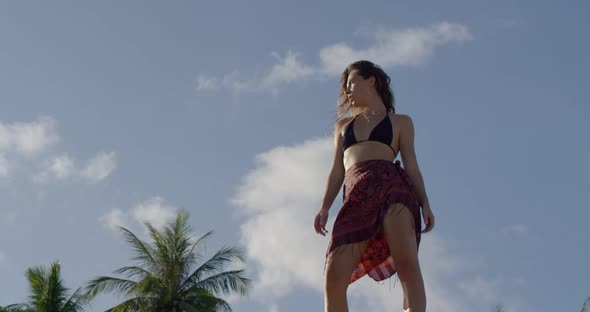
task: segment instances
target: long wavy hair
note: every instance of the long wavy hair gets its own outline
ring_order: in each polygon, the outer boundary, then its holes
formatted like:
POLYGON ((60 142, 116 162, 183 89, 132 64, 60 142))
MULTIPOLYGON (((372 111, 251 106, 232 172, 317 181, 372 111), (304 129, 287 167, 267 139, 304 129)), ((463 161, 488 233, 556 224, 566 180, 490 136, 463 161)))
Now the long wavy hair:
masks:
POLYGON ((366 79, 372 76, 375 77, 375 87, 387 110, 389 112, 395 113, 395 101, 393 92, 390 86, 391 79, 384 71, 381 67, 367 60, 359 60, 348 65, 341 75, 340 84, 340 88, 338 96, 338 104, 336 120, 334 123, 334 131, 337 131, 336 126, 341 119, 346 118, 348 114, 355 115, 361 112, 359 108, 353 107, 346 96, 347 83, 348 76, 353 70, 357 70, 357 73, 365 79, 366 79))

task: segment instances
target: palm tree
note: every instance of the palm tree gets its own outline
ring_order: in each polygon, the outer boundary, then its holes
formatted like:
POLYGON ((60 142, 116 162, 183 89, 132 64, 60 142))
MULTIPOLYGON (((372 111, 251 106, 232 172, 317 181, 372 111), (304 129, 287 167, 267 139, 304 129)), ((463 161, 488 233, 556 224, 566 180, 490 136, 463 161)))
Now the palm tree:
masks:
POLYGON ((128 278, 109 277, 105 276, 95 278, 88 283, 87 293, 92 297, 105 292, 113 292, 125 295, 127 300, 107 311, 203 311, 207 312, 222 311, 231 311, 230 304, 216 296, 236 294, 245 295, 250 287, 250 280, 244 276, 244 269, 224 271, 223 266, 232 262, 244 262, 244 257, 238 248, 224 247, 196 268, 196 264, 203 258, 202 249, 203 243, 213 232, 209 232, 193 241, 190 227, 187 223, 189 213, 179 212, 174 220, 165 225, 161 231, 155 228, 149 223, 145 223, 152 241, 148 243, 141 240, 129 230, 123 227, 119 227, 126 241, 134 251, 137 264, 123 267, 115 271, 116 274, 124 274, 128 278))
POLYGON ((59 260, 50 265, 49 269, 41 266, 33 267, 27 270, 26 274, 30 287, 31 294, 29 303, 15 304, 0 308, 0 312, 13 312, 17 311, 28 312, 72 312, 83 311, 90 301, 89 298, 81 294, 82 288, 78 288, 71 296, 67 296, 68 290, 63 284, 60 276, 61 266, 59 260))
POLYGON ((590 307, 590 297, 587 297, 582 306, 581 312, 587 312, 590 307))

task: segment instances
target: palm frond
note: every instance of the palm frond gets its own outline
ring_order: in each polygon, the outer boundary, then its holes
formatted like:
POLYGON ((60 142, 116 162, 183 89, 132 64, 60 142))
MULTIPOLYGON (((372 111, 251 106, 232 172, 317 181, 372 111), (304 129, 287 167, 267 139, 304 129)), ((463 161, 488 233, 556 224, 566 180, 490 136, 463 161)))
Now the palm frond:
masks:
POLYGON ((206 240, 213 234, 213 231, 211 230, 200 237, 195 241, 191 244, 190 249, 188 249, 184 257, 185 261, 183 269, 183 278, 186 280, 190 270, 195 263, 201 261, 203 257, 202 255, 201 248, 206 240))
POLYGON ((82 293, 84 288, 80 287, 70 296, 63 306, 63 312, 74 312, 84 310, 84 308, 88 306, 92 298, 87 294, 82 293))
POLYGON ((47 286, 46 303, 51 307, 56 307, 63 308, 62 306, 67 300, 66 294, 68 290, 63 284, 60 273, 61 271, 61 265, 58 260, 50 265, 49 274, 47 278, 48 285, 47 286))
POLYGON ((125 241, 131 246, 134 251, 136 255, 133 259, 139 261, 146 266, 147 270, 153 270, 157 269, 158 265, 157 261, 154 258, 154 251, 148 243, 144 242, 137 237, 134 233, 127 229, 123 227, 119 227, 119 230, 122 231, 125 241))
POLYGON ((204 289, 215 295, 222 294, 229 295, 235 292, 239 293, 241 295, 246 295, 248 292, 252 281, 244 276, 244 270, 235 270, 233 271, 226 271, 209 277, 192 285, 191 288, 199 288, 204 289))
POLYGON ((149 223, 145 223, 152 241, 151 243, 151 247, 154 253, 153 254, 155 261, 158 265, 157 269, 159 274, 163 273, 170 268, 170 264, 169 247, 166 243, 166 239, 162 233, 149 223))
POLYGON ((149 296, 162 297, 166 292, 167 287, 162 280, 156 277, 150 277, 146 277, 135 283, 135 285, 128 290, 127 295, 149 296))
POLYGON ((0 312, 33 312, 36 310, 28 304, 12 304, 4 307, 0 307, 0 312))
POLYGON ((236 262, 244 262, 243 252, 237 248, 224 247, 192 272, 195 263, 204 256, 199 250, 212 231, 206 233, 195 241, 192 239, 191 228, 188 222, 188 212, 179 212, 174 220, 165 225, 161 230, 149 223, 145 223, 150 238, 149 243, 140 240, 130 231, 121 227, 126 240, 136 252, 135 261, 139 259, 140 263, 120 268, 114 273, 126 275, 128 279, 109 277, 99 277, 90 282, 87 286, 89 297, 104 292, 117 292, 132 298, 107 311, 187 311, 212 312, 231 311, 230 305, 222 299, 215 297, 219 294, 231 295, 235 293, 246 294, 251 282, 244 274, 244 270, 223 271, 224 265, 236 262))
POLYGON ((229 304, 224 300, 216 297, 212 294, 206 290, 201 288, 196 288, 186 295, 185 300, 179 305, 183 308, 187 306, 191 306, 200 312, 231 312, 232 310, 229 304))
POLYGON ((29 283, 30 293, 30 301, 25 304, 12 305, 7 307, 8 311, 56 311, 75 312, 83 310, 85 306, 89 303, 89 298, 80 295, 80 288, 74 292, 70 297, 66 294, 70 291, 64 285, 61 275, 61 265, 58 259, 48 267, 38 266, 28 268, 26 272, 26 276, 29 283))
POLYGON ((121 268, 114 271, 114 273, 119 274, 123 274, 127 276, 129 278, 137 277, 141 278, 146 277, 153 277, 152 273, 139 266, 127 266, 121 268))
POLYGON ((193 285, 203 279, 206 274, 214 274, 223 270, 224 265, 235 261, 240 263, 244 262, 244 258, 243 253, 240 249, 232 247, 224 247, 216 252, 210 259, 205 262, 190 275, 183 284, 182 290, 193 285))
POLYGON ((587 305, 590 305, 590 297, 587 297, 582 306, 581 312, 586 312, 587 310, 587 305))
POLYGON ((191 267, 194 263, 194 256, 190 253, 191 247, 191 228, 188 222, 188 212, 179 212, 174 222, 166 226, 164 230, 164 236, 165 236, 169 251, 172 264, 172 273, 176 278, 178 285, 180 285, 180 280, 184 280, 188 275, 191 267))
POLYGON ((86 294, 92 298, 99 294, 107 292, 116 292, 123 293, 127 294, 136 284, 136 282, 131 280, 116 278, 112 277, 102 276, 103 277, 98 277, 90 281, 86 287, 86 294))
POLYGON ((43 300, 46 294, 47 290, 46 291, 47 286, 46 273, 44 268, 40 266, 32 267, 27 269, 26 274, 27 279, 29 283, 30 293, 30 299, 32 302, 39 301, 43 300))
POLYGON ((148 305, 149 299, 141 297, 136 297, 127 300, 120 304, 114 307, 107 310, 106 312, 138 312, 149 311, 148 309, 149 303, 148 305))

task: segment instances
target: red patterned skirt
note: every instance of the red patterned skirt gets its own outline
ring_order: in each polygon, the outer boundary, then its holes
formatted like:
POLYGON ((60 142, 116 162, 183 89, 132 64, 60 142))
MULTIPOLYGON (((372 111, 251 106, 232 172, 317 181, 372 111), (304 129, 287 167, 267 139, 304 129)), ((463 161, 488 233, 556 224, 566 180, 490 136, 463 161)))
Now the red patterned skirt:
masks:
POLYGON ((366 274, 375 280, 380 281, 390 277, 396 273, 394 261, 390 254, 388 244, 384 234, 382 222, 388 208, 394 203, 401 203, 409 208, 413 217, 416 231, 416 240, 419 247, 421 235, 421 222, 419 201, 413 185, 405 170, 401 166, 399 160, 392 162, 388 160, 368 160, 355 163, 345 173, 343 189, 343 204, 336 218, 326 256, 339 246, 358 242, 367 241, 367 246, 351 276, 350 283, 354 282, 366 274))

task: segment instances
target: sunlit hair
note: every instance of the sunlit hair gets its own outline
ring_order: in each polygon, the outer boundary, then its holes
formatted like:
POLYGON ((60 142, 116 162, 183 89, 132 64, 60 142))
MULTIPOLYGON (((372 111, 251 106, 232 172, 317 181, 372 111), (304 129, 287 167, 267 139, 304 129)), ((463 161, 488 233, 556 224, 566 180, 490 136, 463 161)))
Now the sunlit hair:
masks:
POLYGON ((348 116, 349 112, 354 115, 361 113, 361 109, 352 106, 347 97, 345 92, 347 88, 348 76, 353 70, 357 70, 358 75, 359 75, 366 79, 372 76, 375 77, 375 88, 383 102, 388 112, 395 113, 395 102, 393 93, 390 86, 391 79, 383 70, 381 67, 367 60, 359 60, 348 65, 341 75, 340 83, 340 87, 337 104, 337 119, 334 125, 338 124, 338 121, 348 116))

